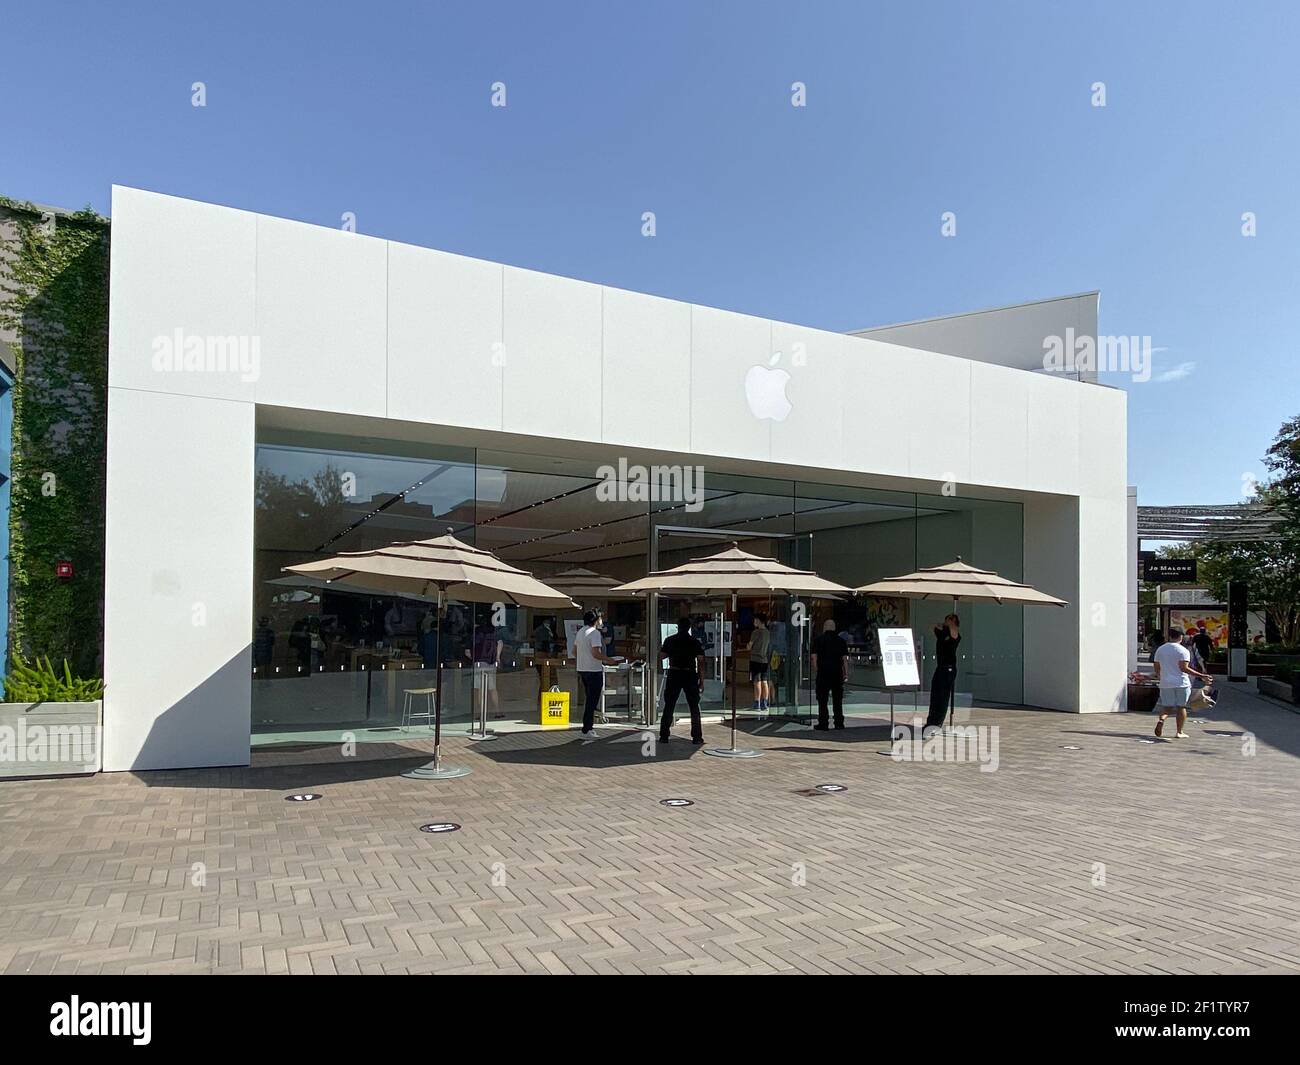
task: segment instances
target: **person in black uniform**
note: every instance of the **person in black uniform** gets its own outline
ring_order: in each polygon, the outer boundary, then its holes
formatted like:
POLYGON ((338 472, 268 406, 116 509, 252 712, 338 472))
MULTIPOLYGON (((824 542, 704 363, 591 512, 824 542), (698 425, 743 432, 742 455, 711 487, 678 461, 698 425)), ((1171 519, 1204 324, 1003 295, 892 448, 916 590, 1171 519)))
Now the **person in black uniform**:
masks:
POLYGON ((681 617, 677 623, 677 632, 664 640, 661 649, 661 658, 667 659, 669 664, 665 674, 664 707, 660 730, 660 742, 669 742, 674 709, 679 696, 684 693, 690 710, 693 744, 698 745, 704 743, 700 710, 700 695, 705 657, 705 647, 690 633, 691 621, 690 617, 681 617))
POLYGON ((942 624, 934 627, 933 631, 936 639, 936 667, 932 678, 930 694, 930 706, 926 727, 942 726, 948 713, 950 700, 954 688, 957 668, 957 647, 961 641, 958 616, 954 613, 946 616, 942 624))
POLYGON ((824 622, 823 631, 812 643, 812 666, 815 672, 815 685, 818 702, 818 722, 813 728, 824 731, 829 729, 828 700, 833 699, 835 729, 844 729, 843 698, 844 688, 848 673, 848 647, 845 641, 838 633, 833 618, 824 622))
POLYGON ((1208 669, 1213 653, 1213 642, 1204 625, 1200 625, 1193 636, 1192 642, 1200 656, 1205 669, 1208 669))

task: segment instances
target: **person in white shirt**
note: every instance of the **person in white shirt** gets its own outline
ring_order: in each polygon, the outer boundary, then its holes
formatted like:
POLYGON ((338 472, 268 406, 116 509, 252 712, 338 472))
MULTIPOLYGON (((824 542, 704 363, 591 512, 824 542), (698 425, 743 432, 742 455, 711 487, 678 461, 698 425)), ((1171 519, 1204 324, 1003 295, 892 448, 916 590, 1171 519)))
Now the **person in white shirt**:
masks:
POLYGON ((1189 738, 1184 729, 1187 717, 1187 705, 1191 688, 1191 676, 1197 676, 1209 682, 1210 677, 1192 667, 1190 651, 1180 643, 1183 634, 1171 628, 1168 633, 1168 640, 1157 649, 1153 656, 1159 688, 1158 704, 1159 718, 1155 727, 1155 735, 1161 738, 1165 721, 1171 711, 1176 712, 1177 727, 1176 738, 1189 738))
POLYGON ((601 615, 599 611, 587 610, 583 618, 584 625, 575 639, 576 668, 585 690, 585 703, 582 732, 583 736, 592 736, 594 732, 595 713, 599 705, 603 686, 604 664, 617 664, 622 658, 606 656, 604 649, 604 638, 600 627, 601 615))

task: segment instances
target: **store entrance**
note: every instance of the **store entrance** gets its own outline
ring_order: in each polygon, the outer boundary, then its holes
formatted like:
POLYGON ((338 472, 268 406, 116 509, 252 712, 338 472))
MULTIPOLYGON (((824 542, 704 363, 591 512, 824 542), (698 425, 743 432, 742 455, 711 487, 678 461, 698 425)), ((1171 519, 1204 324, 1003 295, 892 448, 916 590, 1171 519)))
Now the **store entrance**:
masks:
MULTIPOLYGON (((653 712, 646 725, 657 723, 662 708, 663 664, 658 652, 663 640, 676 630, 679 618, 690 618, 692 632, 706 649, 705 678, 700 707, 705 714, 730 714, 733 692, 739 717, 778 717, 809 721, 815 709, 810 681, 808 638, 811 604, 795 596, 772 592, 764 595, 741 594, 730 598, 651 596, 647 607, 649 636, 654 642, 647 660, 647 704, 653 712)), ((734 541, 742 550, 771 557, 796 569, 813 569, 811 534, 762 533, 741 529, 715 529, 657 524, 650 534, 650 571, 662 570, 723 549, 734 541)))

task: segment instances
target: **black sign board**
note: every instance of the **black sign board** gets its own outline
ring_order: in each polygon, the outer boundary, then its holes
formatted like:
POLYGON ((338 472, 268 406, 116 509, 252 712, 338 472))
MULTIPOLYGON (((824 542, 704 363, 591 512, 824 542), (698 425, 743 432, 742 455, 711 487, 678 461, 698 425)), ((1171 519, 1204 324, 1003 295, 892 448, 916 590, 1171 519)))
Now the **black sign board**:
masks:
POLYGON ((1248 609, 1248 584, 1242 581, 1229 581, 1227 588, 1227 594, 1229 615, 1228 626, 1228 680, 1233 681, 1247 681, 1248 609))
POLYGON ((1228 608, 1229 612, 1228 635, 1228 647, 1233 648, 1246 648, 1248 644, 1247 605, 1247 583, 1239 581, 1229 581, 1228 586, 1228 608))
POLYGON ((1187 559, 1150 559, 1145 562, 1143 579, 1148 582, 1157 583, 1188 583, 1197 581, 1197 560, 1193 558, 1187 559))

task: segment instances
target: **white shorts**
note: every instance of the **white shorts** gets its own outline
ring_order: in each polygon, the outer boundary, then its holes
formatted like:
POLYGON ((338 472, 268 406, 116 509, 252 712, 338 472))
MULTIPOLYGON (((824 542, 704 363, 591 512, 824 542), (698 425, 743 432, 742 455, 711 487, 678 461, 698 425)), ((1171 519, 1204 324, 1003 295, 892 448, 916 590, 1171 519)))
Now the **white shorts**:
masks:
POLYGON ((1181 687, 1175 688, 1163 688, 1159 688, 1158 706, 1174 708, 1186 707, 1189 699, 1190 689, 1181 687))
POLYGON ((496 691, 496 678, 497 666, 490 664, 474 663, 474 688, 482 687, 489 691, 496 691))

